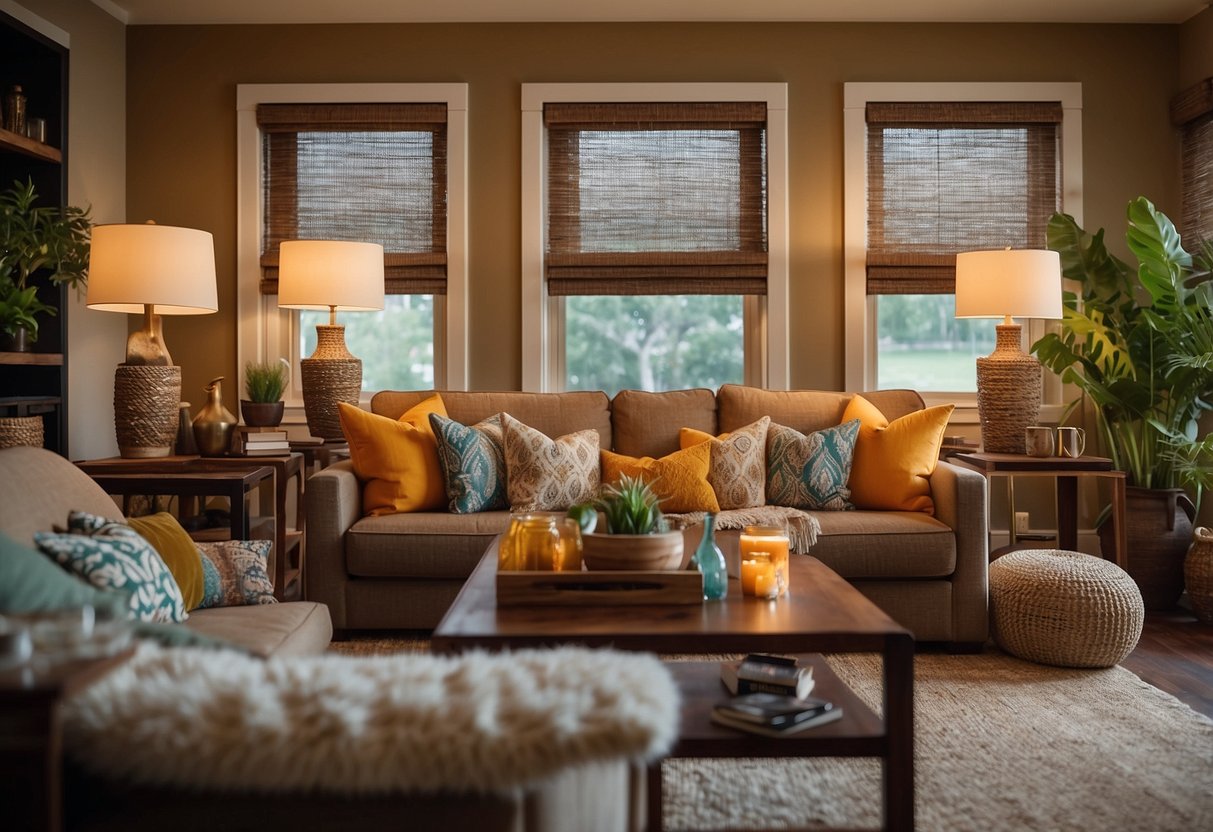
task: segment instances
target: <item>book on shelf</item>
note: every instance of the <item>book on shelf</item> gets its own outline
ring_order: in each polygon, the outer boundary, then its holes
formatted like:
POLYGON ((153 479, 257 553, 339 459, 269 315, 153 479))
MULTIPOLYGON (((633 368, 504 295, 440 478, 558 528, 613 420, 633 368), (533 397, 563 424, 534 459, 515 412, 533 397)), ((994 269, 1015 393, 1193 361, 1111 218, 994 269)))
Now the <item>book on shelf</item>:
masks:
POLYGON ((284 448, 245 447, 240 454, 247 457, 264 456, 289 456, 290 451, 289 446, 284 448))
POLYGON ((787 695, 803 699, 812 692, 814 685, 811 666, 800 666, 794 657, 765 654, 749 654, 742 661, 721 662, 721 680, 731 694, 766 693, 787 695))
POLYGON ((246 441, 241 443, 242 447, 249 449, 258 449, 262 450, 277 449, 289 449, 290 443, 284 439, 279 441, 251 442, 246 441))
POLYGON ((288 434, 286 430, 278 429, 256 428, 249 428, 243 425, 240 430, 240 435, 243 442, 250 443, 273 442, 284 442, 288 440, 288 434))
POLYGON ((810 718, 783 726, 768 726, 736 718, 728 714, 714 711, 711 716, 712 721, 718 724, 754 734, 770 737, 777 737, 794 735, 808 729, 836 721, 842 717, 842 709, 836 707, 810 718))
POLYGON ((713 722, 753 733, 769 736, 784 736, 834 721, 841 717, 842 711, 827 700, 813 697, 801 698, 775 694, 757 693, 737 696, 713 708, 711 718, 713 722))

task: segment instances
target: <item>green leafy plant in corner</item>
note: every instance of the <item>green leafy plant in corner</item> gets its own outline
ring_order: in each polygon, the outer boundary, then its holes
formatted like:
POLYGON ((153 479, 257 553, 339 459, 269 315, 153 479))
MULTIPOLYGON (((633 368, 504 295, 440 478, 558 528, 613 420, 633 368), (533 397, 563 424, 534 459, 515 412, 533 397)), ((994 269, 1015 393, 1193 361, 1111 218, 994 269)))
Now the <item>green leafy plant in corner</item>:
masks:
POLYGON ((664 533, 669 530, 659 506, 660 499, 643 478, 631 476, 624 474, 616 484, 604 486, 600 495, 593 505, 603 513, 606 524, 606 531, 610 534, 655 534, 664 533))
POLYGON ((1081 293, 1064 291, 1064 315, 1059 333, 1045 334, 1031 350, 1066 383, 1076 385, 1093 404, 1098 429, 1116 468, 1126 472, 1131 485, 1146 488, 1192 487, 1199 495, 1205 485, 1213 484, 1213 443, 1198 436, 1198 417, 1213 405, 1213 284, 1210 280, 1213 248, 1206 244, 1194 256, 1186 251, 1172 222, 1144 197, 1129 202, 1127 244, 1139 263, 1133 268, 1107 251, 1103 230, 1088 235, 1068 214, 1054 214, 1047 227, 1048 248, 1059 251, 1063 275, 1081 285, 1081 293))
POLYGON ((280 400, 288 382, 287 364, 282 360, 268 363, 250 362, 246 363, 245 372, 245 392, 249 401, 259 403, 273 403, 280 400))
POLYGON ((0 330, 12 336, 19 328, 27 329, 31 341, 37 337, 39 315, 55 315, 56 309, 37 298, 38 282, 44 280, 55 285, 66 284, 79 291, 87 284, 91 224, 88 210, 69 206, 62 211, 54 207, 37 205, 38 196, 31 179, 24 184, 18 181, 0 194, 0 330))

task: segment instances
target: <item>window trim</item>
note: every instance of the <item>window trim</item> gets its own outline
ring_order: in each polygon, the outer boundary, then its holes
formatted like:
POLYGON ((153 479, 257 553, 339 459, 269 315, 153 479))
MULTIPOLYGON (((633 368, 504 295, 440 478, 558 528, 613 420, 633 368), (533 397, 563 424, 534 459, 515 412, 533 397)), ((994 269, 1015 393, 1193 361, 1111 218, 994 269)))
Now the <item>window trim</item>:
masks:
MULTIPOLYGON (((1063 109, 1060 145, 1061 173, 1061 210, 1083 224, 1082 177, 1082 88, 1080 82, 979 83, 975 82, 911 83, 894 82, 849 82, 844 84, 844 374, 846 390, 859 391, 875 389, 876 369, 875 299, 866 293, 867 182, 866 147, 867 140, 866 105, 871 101, 1060 101, 1063 109)), ((928 404, 956 403, 952 423, 978 423, 976 392, 933 392, 922 394, 928 404)), ((1058 377, 1048 374, 1045 379, 1041 419, 1052 422, 1060 418, 1063 399, 1062 385, 1058 377)), ((1031 320, 1025 328, 1025 349, 1046 331, 1044 321, 1031 320)))
MULTIPOLYGON (((447 107, 448 165, 447 242, 447 294, 434 297, 435 388, 464 391, 468 385, 467 237, 468 181, 467 83, 405 84, 237 84, 237 354, 239 389, 243 389, 245 363, 285 357, 297 368, 299 348, 298 314, 292 310, 280 310, 274 297, 260 295, 260 246, 263 215, 261 133, 256 121, 256 105, 262 103, 325 103, 372 102, 445 103, 447 107)), ((296 372, 286 397, 288 423, 305 423, 296 372)))
POLYGON ((746 301, 746 383, 773 389, 788 389, 790 348, 788 300, 789 270, 787 84, 782 82, 764 83, 567 83, 522 84, 521 171, 522 253, 521 260, 522 390, 540 392, 558 391, 563 388, 563 349, 555 349, 555 337, 563 337, 564 327, 562 299, 548 296, 544 276, 545 196, 546 150, 543 108, 546 102, 766 101, 767 108, 768 248, 767 296, 746 301))

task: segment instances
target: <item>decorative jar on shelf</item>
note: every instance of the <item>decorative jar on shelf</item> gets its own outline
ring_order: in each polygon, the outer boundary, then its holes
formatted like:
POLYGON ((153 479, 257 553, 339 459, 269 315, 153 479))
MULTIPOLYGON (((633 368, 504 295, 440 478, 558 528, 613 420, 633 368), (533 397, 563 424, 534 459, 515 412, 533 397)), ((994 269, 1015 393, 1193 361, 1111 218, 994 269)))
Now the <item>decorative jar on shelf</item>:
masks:
POLYGON ((223 405, 221 388, 222 376, 211 380, 205 389, 208 396, 207 401, 193 421, 193 431, 199 453, 204 456, 222 456, 228 453, 232 446, 233 434, 238 423, 236 417, 223 405))

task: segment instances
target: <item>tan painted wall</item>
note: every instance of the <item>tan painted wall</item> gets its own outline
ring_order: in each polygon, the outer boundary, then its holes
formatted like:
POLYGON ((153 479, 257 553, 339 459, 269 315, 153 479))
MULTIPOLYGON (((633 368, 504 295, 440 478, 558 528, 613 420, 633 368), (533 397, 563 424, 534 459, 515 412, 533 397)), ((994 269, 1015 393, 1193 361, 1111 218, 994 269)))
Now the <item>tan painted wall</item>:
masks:
MULTIPOLYGON (((70 35, 69 92, 68 198, 71 205, 90 206, 95 223, 125 222, 126 192, 125 102, 126 26, 92 3, 78 0, 23 0, 22 6, 70 35)), ((111 456, 117 453, 113 421, 113 368, 124 359, 127 325, 126 316, 88 310, 80 297, 68 308, 69 454, 76 459, 111 456)))
POLYGON ((1213 7, 1207 7, 1204 11, 1185 22, 1180 28, 1179 51, 1179 85, 1181 89, 1213 76, 1213 7))
POLYGON ((186 399, 214 375, 235 376, 235 88, 238 83, 467 81, 470 95, 470 380, 474 389, 516 389, 520 384, 520 265, 519 85, 524 82, 685 81, 786 81, 789 85, 790 137, 792 385, 836 390, 843 384, 842 143, 842 84, 846 81, 1082 81, 1084 89, 1084 140, 1087 225, 1121 229, 1127 200, 1146 193, 1167 211, 1178 206, 1177 143, 1166 116, 1169 99, 1176 90, 1178 26, 707 24, 455 24, 450 25, 138 27, 128 29, 128 217, 204 228, 215 234, 221 312, 214 316, 166 319, 166 337, 184 370, 186 399))

